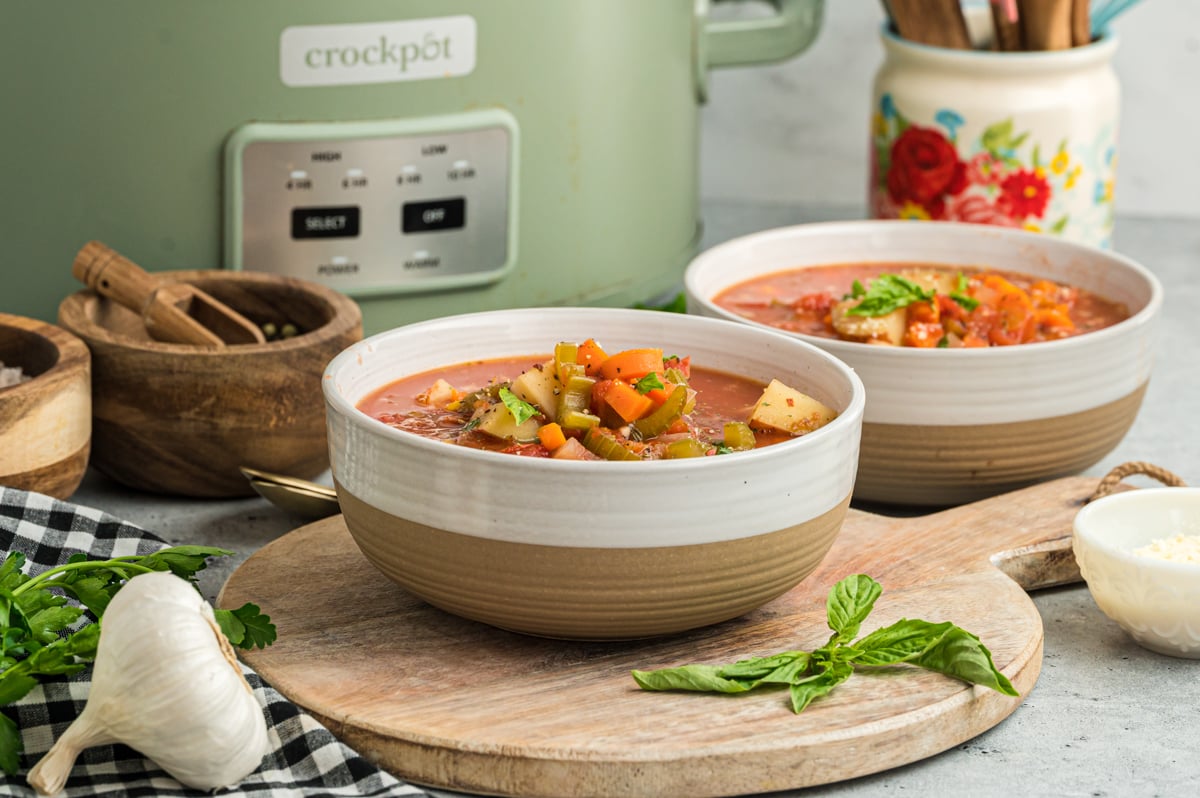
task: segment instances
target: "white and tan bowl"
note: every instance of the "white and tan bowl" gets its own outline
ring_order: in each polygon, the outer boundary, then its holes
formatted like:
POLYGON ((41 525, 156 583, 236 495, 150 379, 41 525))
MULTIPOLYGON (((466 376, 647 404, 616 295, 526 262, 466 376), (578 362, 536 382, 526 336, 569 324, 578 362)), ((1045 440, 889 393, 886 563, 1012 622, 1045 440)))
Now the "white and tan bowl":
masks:
POLYGON ((698 255, 687 268, 684 281, 689 313, 735 321, 757 328, 770 329, 717 306, 712 299, 723 290, 746 279, 781 270, 842 263, 879 262, 978 266, 1025 273, 1077 286, 1126 305, 1132 317, 1112 327, 1063 340, 985 349, 923 349, 879 346, 786 332, 824 349, 853 367, 865 384, 868 394, 855 499, 907 505, 951 505, 977 500, 1083 470, 1099 461, 1118 444, 1134 421, 1150 376, 1163 291, 1156 277, 1128 257, 1053 237, 1014 229, 953 223, 920 224, 908 221, 824 222, 769 230, 725 242, 698 255))
POLYGON ((1134 553, 1155 541, 1182 535, 1189 537, 1200 536, 1200 488, 1169 487, 1132 490, 1108 495, 1083 507, 1074 520, 1073 550, 1081 572, 1098 607, 1143 647, 1159 653, 1200 660, 1200 562, 1176 561, 1134 553))
POLYGON ((570 639, 632 639, 678 632, 737 617, 795 587, 823 559, 841 526, 853 490, 864 399, 862 383, 844 364, 813 346, 775 332, 679 314, 603 308, 556 308, 497 311, 436 319, 380 333, 350 347, 331 362, 324 375, 331 467, 346 525, 366 557, 390 579, 426 601, 452 613, 514 631, 570 639), (368 393, 401 377, 471 360, 549 353, 557 341, 590 338, 610 349, 650 345, 691 357, 694 364, 761 380, 778 378, 836 408, 840 417, 807 436, 752 451, 699 459, 626 463, 524 458, 441 443, 391 428, 355 408, 368 393))

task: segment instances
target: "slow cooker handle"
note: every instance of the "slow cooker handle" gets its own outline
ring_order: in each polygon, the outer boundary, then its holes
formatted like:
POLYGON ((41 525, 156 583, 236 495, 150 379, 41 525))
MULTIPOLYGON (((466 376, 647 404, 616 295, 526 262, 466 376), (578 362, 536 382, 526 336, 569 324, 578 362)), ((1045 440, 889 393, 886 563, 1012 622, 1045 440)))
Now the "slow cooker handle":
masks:
POLYGON ((711 68, 766 63, 783 60, 798 55, 810 46, 819 31, 822 20, 824 0, 768 0, 778 13, 761 18, 741 20, 713 21, 707 19, 707 0, 699 0, 696 5, 698 14, 703 16, 698 50, 701 72, 711 68))

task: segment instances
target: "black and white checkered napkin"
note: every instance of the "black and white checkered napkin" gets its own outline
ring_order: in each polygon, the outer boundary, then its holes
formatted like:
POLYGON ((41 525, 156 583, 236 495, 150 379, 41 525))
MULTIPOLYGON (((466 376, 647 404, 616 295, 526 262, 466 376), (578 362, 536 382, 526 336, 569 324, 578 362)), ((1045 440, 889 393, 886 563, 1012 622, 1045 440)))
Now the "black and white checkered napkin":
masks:
MULTIPOLYGON (((397 780, 339 742, 328 730, 243 666, 243 670, 267 718, 272 749, 255 772, 234 788, 217 792, 220 798, 239 796, 265 798, 305 796, 430 796, 427 792, 397 780)), ((12 550, 25 553, 31 575, 65 562, 72 553, 82 552, 95 559, 149 553, 168 545, 154 535, 97 510, 70 504, 36 493, 0 488, 0 561, 12 550)), ((84 708, 90 685, 90 668, 70 678, 49 678, 18 702, 2 709, 19 724, 25 749, 19 775, 0 780, 0 795, 35 796, 35 791, 24 782, 24 775, 84 708)), ((78 758, 62 796, 195 796, 207 794, 183 786, 141 755, 122 744, 89 748, 78 758)))

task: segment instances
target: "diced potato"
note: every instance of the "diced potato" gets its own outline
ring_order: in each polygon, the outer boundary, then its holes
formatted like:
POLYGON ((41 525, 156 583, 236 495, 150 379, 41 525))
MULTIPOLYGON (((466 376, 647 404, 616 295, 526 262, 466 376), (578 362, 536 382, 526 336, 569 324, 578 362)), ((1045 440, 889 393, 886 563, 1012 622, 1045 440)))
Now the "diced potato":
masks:
POLYGON ((519 398, 536 406, 547 418, 554 419, 558 403, 558 396, 562 389, 562 384, 555 375, 553 361, 549 361, 540 368, 531 368, 519 375, 512 383, 512 391, 519 398))
POLYGON ((586 449, 578 439, 574 438, 568 438, 566 443, 556 449, 551 456, 556 459, 585 460, 597 460, 602 459, 586 449))
POLYGON ((476 429, 502 439, 524 442, 536 441, 539 424, 536 418, 531 418, 518 425, 511 411, 501 402, 490 407, 481 415, 476 429))
POLYGON ((416 397, 417 403, 444 409, 461 400, 464 394, 455 388, 444 379, 439 378, 423 393, 416 397))
POLYGON ((772 429, 795 435, 800 435, 813 431, 837 417, 837 412, 813 398, 776 380, 772 380, 756 404, 749 420, 750 427, 758 429, 772 429))
POLYGON ((831 310, 831 319, 834 329, 842 336, 849 339, 863 342, 880 343, 898 346, 902 343, 906 325, 906 310, 901 308, 882 316, 849 315, 847 311, 858 304, 858 299, 848 299, 834 304, 831 310))
POLYGON ((929 269, 911 269, 901 271, 897 274, 927 290, 932 290, 947 296, 956 291, 958 272, 929 269))

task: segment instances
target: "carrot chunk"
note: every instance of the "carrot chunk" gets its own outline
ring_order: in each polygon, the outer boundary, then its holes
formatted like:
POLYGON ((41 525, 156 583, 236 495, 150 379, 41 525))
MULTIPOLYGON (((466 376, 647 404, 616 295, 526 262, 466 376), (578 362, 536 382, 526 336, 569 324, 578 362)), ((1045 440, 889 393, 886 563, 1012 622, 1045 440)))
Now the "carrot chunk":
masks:
POLYGON ((663 366, 662 349, 645 348, 624 350, 608 357, 600 366, 600 375, 607 378, 633 381, 639 379, 649 373, 662 370, 663 366))
POLYGON ((600 366, 609 356, 594 339, 589 338, 578 347, 576 358, 576 362, 584 366, 586 376, 594 377, 598 375, 600 366))
POLYGON ((652 410, 654 406, 653 401, 640 393, 628 383, 618 380, 614 380, 604 394, 603 399, 614 412, 626 422, 632 422, 642 417, 652 410))
POLYGON ((557 449, 566 443, 566 437, 560 425, 552 422, 544 425, 539 428, 537 433, 539 440, 544 447, 551 452, 557 449))

